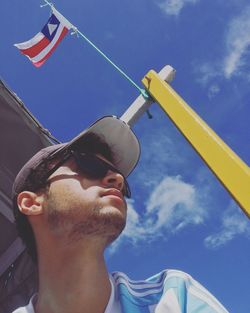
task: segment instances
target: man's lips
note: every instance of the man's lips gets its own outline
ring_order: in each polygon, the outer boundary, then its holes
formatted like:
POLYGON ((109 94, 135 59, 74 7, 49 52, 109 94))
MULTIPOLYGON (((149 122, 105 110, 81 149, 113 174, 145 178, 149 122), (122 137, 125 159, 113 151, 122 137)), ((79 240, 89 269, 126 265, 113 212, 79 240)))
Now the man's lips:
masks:
POLYGON ((123 202, 124 200, 124 198, 122 192, 117 189, 113 188, 112 189, 108 189, 104 192, 103 192, 101 196, 103 197, 106 196, 114 196, 120 198, 123 202))

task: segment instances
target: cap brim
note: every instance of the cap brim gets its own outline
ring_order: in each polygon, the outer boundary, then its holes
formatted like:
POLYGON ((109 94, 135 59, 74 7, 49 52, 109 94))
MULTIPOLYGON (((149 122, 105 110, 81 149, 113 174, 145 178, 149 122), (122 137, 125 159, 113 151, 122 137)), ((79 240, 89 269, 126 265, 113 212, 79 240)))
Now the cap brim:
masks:
POLYGON ((87 129, 74 138, 69 142, 61 149, 57 150, 57 154, 61 150, 67 149, 71 147, 76 145, 80 141, 89 133, 93 133, 97 135, 101 138, 108 144, 112 151, 114 158, 114 164, 119 171, 126 177, 130 174, 136 165, 139 159, 140 155, 140 147, 139 142, 137 138, 131 129, 129 125, 115 116, 105 116, 94 123, 87 129))

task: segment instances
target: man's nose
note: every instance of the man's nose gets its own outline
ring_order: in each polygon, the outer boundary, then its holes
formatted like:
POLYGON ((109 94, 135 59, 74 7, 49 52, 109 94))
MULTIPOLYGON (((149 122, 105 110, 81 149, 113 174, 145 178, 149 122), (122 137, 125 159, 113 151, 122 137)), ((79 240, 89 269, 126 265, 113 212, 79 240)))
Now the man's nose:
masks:
POLYGON ((124 180, 123 176, 119 173, 109 170, 105 176, 102 180, 103 183, 105 187, 111 188, 115 188, 119 190, 120 191, 122 191, 124 187, 124 180))

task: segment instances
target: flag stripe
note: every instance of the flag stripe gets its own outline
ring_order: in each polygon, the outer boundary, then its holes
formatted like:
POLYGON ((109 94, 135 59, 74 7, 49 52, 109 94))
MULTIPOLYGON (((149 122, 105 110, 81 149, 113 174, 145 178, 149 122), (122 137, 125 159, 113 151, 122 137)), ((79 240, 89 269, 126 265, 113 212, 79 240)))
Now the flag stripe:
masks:
MULTIPOLYGON (((59 37, 56 41, 57 42, 53 43, 53 47, 52 48, 50 47, 49 49, 49 47, 51 44, 41 52, 47 52, 47 54, 45 56, 44 53, 40 53, 37 57, 33 58, 31 58, 31 60, 36 67, 40 67, 50 56, 52 53, 56 48, 60 42, 64 37, 67 34, 68 30, 68 29, 64 27, 59 37), (38 56, 40 56, 42 57, 38 59, 38 56), (43 57, 41 56, 44 55, 43 57)), ((51 42, 52 43, 54 40, 51 42)))
POLYGON ((50 42, 45 36, 43 39, 33 46, 27 49, 21 49, 20 52, 30 57, 31 58, 35 57, 40 51, 46 48, 50 43, 50 42))
POLYGON ((40 32, 37 34, 31 39, 25 42, 20 43, 16 44, 14 44, 18 49, 22 50, 27 49, 31 47, 36 44, 43 39, 44 35, 40 32))

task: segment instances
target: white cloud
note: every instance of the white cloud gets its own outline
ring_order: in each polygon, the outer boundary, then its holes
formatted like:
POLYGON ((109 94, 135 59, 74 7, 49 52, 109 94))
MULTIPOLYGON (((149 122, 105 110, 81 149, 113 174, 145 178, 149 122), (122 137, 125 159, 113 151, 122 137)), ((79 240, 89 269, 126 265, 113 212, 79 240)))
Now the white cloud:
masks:
POLYGON ((147 224, 151 230, 151 231, 156 232, 161 229, 168 229, 169 231, 174 232, 182 228, 188 224, 198 224, 202 222, 202 211, 197 200, 196 190, 193 186, 182 181, 178 175, 177 177, 167 177, 159 184, 152 193, 147 204, 146 210, 147 220, 147 224))
POLYGON ((233 201, 223 215, 222 220, 221 230, 205 238, 204 242, 206 247, 211 248, 217 248, 224 245, 235 238, 236 236, 240 235, 244 235, 248 237, 250 236, 250 227, 248 218, 245 215, 233 201))
POLYGON ((214 84, 218 85, 222 78, 230 79, 233 75, 242 76, 248 80, 250 80, 250 74, 246 70, 246 65, 249 69, 250 43, 250 7, 248 4, 241 13, 236 16, 226 25, 226 29, 224 41, 224 49, 222 57, 203 64, 194 64, 194 72, 197 74, 199 83, 204 86, 210 85, 208 91, 208 97, 210 98, 214 96, 214 90, 213 86, 214 84))
POLYGON ((250 6, 248 6, 240 15, 236 17, 230 22, 229 26, 226 40, 227 48, 227 54, 224 60, 224 74, 226 78, 230 78, 233 74, 241 69, 244 65, 246 61, 245 57, 247 53, 250 46, 250 6))
POLYGON ((170 235, 179 231, 188 225, 193 224, 197 225, 203 223, 205 215, 205 210, 200 205, 197 191, 194 186, 184 182, 179 176, 176 177, 165 177, 152 192, 146 205, 145 214, 139 215, 135 208, 135 204, 133 201, 129 201, 128 206, 128 218, 126 227, 120 239, 113 246, 113 250, 120 244, 123 239, 127 239, 134 244, 135 244, 142 240, 147 241, 155 240, 160 237, 168 238, 170 235))
POLYGON ((211 99, 217 95, 220 91, 219 78, 223 77, 223 75, 221 66, 218 62, 198 64, 200 65, 197 65, 194 61, 193 65, 194 69, 194 72, 197 76, 197 82, 203 86, 203 87, 207 87, 207 95, 209 99, 211 99))
POLYGON ((185 5, 189 4, 193 4, 199 1, 197 0, 165 0, 159 4, 159 6, 165 14, 170 15, 175 15, 175 16, 179 15, 180 11, 182 10, 185 5))
POLYGON ((208 90, 208 95, 209 99, 211 99, 215 97, 220 91, 220 88, 218 84, 215 83, 211 85, 208 90))
POLYGON ((198 66, 194 64, 194 70, 199 76, 199 81, 202 85, 206 85, 209 82, 215 77, 218 75, 218 70, 211 66, 211 64, 207 63, 205 63, 198 66))

